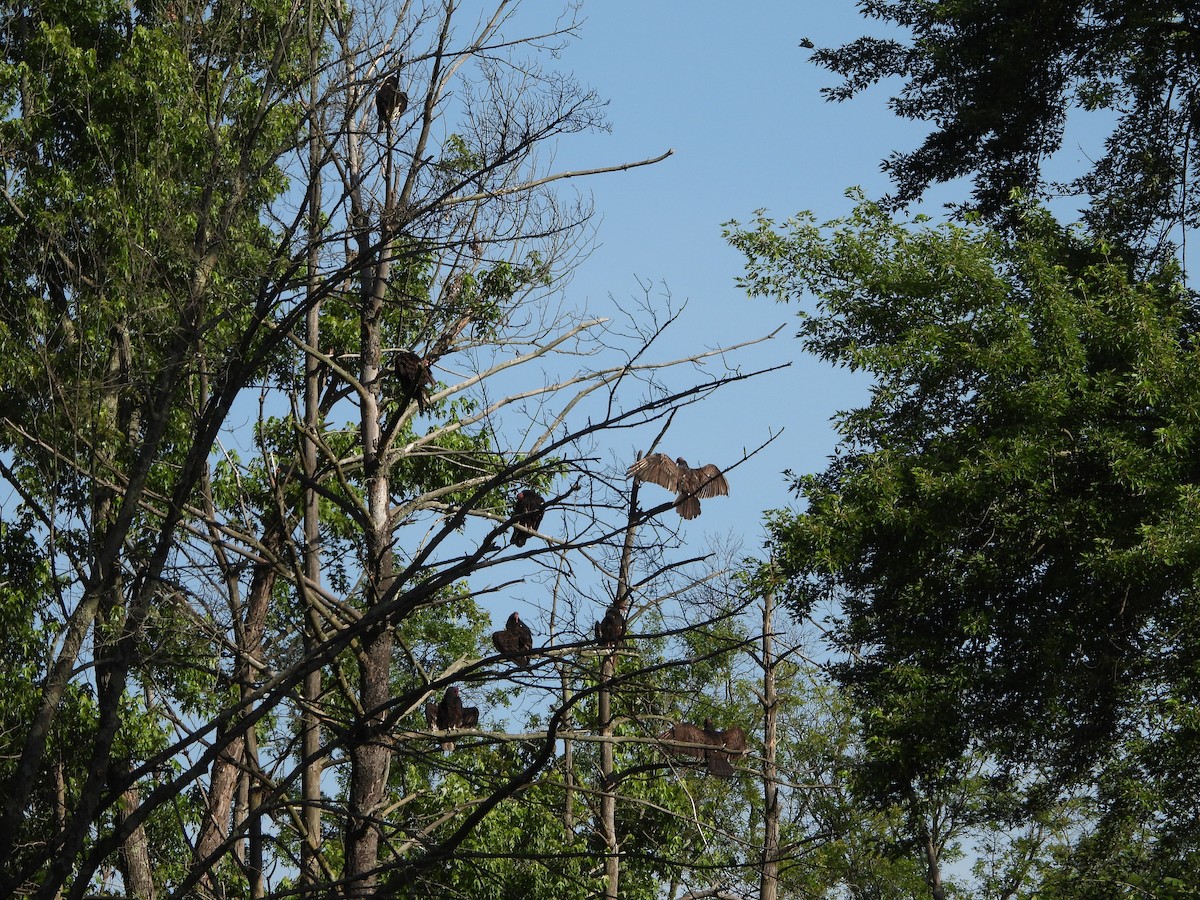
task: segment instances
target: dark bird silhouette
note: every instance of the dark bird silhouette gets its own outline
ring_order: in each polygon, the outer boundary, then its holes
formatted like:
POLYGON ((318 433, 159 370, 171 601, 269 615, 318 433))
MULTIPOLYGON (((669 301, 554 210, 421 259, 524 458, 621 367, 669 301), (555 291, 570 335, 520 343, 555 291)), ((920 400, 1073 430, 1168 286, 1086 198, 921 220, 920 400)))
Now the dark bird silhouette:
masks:
POLYGON ((713 464, 706 464, 697 468, 690 467, 682 457, 673 460, 661 453, 655 453, 637 461, 628 468, 627 475, 641 481, 649 481, 676 493, 677 497, 674 508, 683 519, 694 519, 701 514, 700 499, 728 495, 728 483, 721 471, 713 464))
POLYGON ((528 626, 521 621, 517 612, 513 612, 509 617, 503 630, 492 633, 493 643, 499 653, 511 658, 520 666, 524 668, 530 665, 529 653, 532 649, 533 645, 532 633, 528 626))
MULTIPOLYGON (((463 707, 457 686, 451 687, 446 692, 440 704, 430 700, 424 705, 424 712, 429 728, 434 731, 478 727, 480 712, 478 707, 463 707)), ((454 749, 451 741, 442 745, 444 749, 454 749)))
POLYGON ((422 414, 428 409, 430 388, 434 386, 435 380, 431 373, 429 360, 421 357, 413 351, 402 350, 394 353, 392 357, 392 373, 401 394, 405 400, 405 405, 413 400, 417 401, 418 409, 422 414))
POLYGON ((448 730, 461 726, 463 709, 458 687, 450 687, 446 691, 438 708, 438 724, 441 729, 448 730))
MULTIPOLYGON (((463 723, 464 710, 459 693, 459 688, 451 686, 445 693, 441 701, 436 708, 434 730, 440 730, 447 731, 461 727, 463 723)), ((443 741, 440 747, 445 751, 450 751, 454 749, 454 741, 443 741)), ((426 716, 428 720, 432 703, 426 703, 426 716)), ((476 710, 476 719, 478 714, 476 710)))
POLYGON ((614 646, 619 642, 626 632, 626 620, 619 607, 615 603, 610 605, 601 621, 594 623, 594 636, 597 643, 608 646, 614 646))
POLYGON ((539 527, 544 514, 545 501, 541 495, 534 491, 526 489, 517 493, 514 500, 513 512, 514 524, 511 543, 519 547, 523 547, 528 539, 531 531, 536 531, 539 527))
POLYGON ((379 119, 378 131, 383 132, 391 120, 395 117, 403 114, 407 108, 409 100, 407 93, 399 89, 399 71, 394 71, 385 78, 376 91, 375 100, 379 119))

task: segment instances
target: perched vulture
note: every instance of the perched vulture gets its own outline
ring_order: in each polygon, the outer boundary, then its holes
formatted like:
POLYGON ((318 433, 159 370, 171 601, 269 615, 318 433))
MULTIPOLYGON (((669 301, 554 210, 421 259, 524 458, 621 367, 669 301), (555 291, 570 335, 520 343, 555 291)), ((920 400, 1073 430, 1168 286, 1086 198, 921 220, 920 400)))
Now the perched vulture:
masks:
POLYGON ((405 405, 415 399, 421 414, 427 410, 429 399, 429 389, 436 383, 429 369, 429 362, 411 351, 403 350, 393 354, 392 363, 392 371, 401 395, 405 398, 405 405))
POLYGON ((701 514, 700 499, 728 495, 728 483, 721 471, 711 463, 692 469, 682 457, 673 460, 661 453, 655 453, 637 461, 628 468, 627 475, 641 481, 649 481, 676 493, 677 497, 674 508, 681 517, 688 520, 695 518, 701 514))
MULTIPOLYGON (((466 711, 462 704, 458 688, 451 686, 445 693, 440 703, 435 706, 431 700, 425 704, 425 712, 426 718, 432 730, 451 730, 464 726, 466 711)), ((449 751, 454 749, 454 743, 451 741, 441 743, 442 750, 449 751)), ((478 722, 478 712, 477 708, 473 708, 474 721, 478 722)))
MULTIPOLYGON (((458 688, 447 688, 437 708, 437 727, 433 730, 440 731, 447 731, 462 726, 462 701, 458 694, 458 688)), ((442 749, 447 751, 454 750, 454 742, 450 740, 443 740, 442 749)), ((430 711, 431 704, 427 703, 425 707, 426 719, 430 711)))
POLYGON ((529 653, 532 649, 533 645, 532 633, 528 626, 521 621, 517 612, 513 612, 509 617, 503 630, 493 632, 492 637, 493 643, 499 653, 512 658, 518 665, 524 668, 530 665, 529 653))
POLYGON ((394 71, 385 78, 377 90, 375 98, 376 106, 379 119, 378 131, 382 133, 393 118, 404 113, 408 105, 408 95, 399 88, 399 71, 394 71))
POLYGON ((523 547, 530 536, 530 531, 537 531, 543 518, 545 502, 543 497, 534 491, 526 489, 517 493, 514 500, 513 513, 514 525, 511 543, 519 547, 523 547))
POLYGON ((459 689, 453 685, 446 691, 438 708, 438 724, 442 730, 449 730, 461 726, 463 711, 462 701, 459 696, 459 689))
POLYGON ((601 621, 594 623, 594 635, 596 642, 602 645, 615 646, 625 634, 626 628, 625 617, 615 602, 609 607, 601 621))

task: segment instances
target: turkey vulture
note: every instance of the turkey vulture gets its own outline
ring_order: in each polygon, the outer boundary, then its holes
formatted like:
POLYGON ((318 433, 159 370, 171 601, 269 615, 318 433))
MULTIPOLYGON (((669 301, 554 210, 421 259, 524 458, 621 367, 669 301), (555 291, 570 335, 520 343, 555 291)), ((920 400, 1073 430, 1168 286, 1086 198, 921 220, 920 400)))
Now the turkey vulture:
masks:
POLYGON ((706 464, 697 468, 691 468, 682 457, 673 460, 661 453, 655 453, 637 461, 628 468, 627 475, 641 481, 649 481, 676 493, 677 497, 674 508, 681 517, 688 520, 695 518, 701 514, 700 499, 728 495, 728 483, 721 471, 713 464, 706 464))
MULTIPOLYGON (((463 708, 457 687, 449 687, 446 692, 438 708, 438 722, 441 730, 450 730, 460 727, 463 714, 463 708)), ((455 745, 453 741, 446 741, 441 744, 442 751, 452 751, 455 745)))
POLYGON ((521 621, 517 612, 513 612, 507 620, 505 628, 492 634, 493 643, 499 653, 512 658, 520 666, 524 668, 530 665, 529 653, 532 649, 533 645, 532 633, 528 626, 521 621))
POLYGON ((537 530, 543 518, 545 502, 543 497, 534 491, 526 489, 516 493, 513 510, 514 525, 511 543, 523 548, 531 532, 537 530))
POLYGON ((459 696, 459 689, 455 687, 449 687, 446 692, 438 708, 438 724, 442 730, 449 730, 461 726, 463 711, 462 701, 459 696))
POLYGON ((385 78, 377 90, 375 97, 376 106, 379 119, 378 131, 382 133, 393 118, 404 113, 408 105, 408 95, 399 88, 399 71, 394 71, 385 78))
POLYGON ((392 359, 392 370, 401 394, 405 399, 405 403, 416 400, 419 412, 425 413, 429 400, 429 388, 436 384, 429 368, 429 362, 412 351, 402 350, 395 353, 392 359))
POLYGON ((594 625, 594 635, 596 642, 602 645, 615 646, 625 634, 626 628, 625 618, 615 601, 607 610, 603 619, 594 625))

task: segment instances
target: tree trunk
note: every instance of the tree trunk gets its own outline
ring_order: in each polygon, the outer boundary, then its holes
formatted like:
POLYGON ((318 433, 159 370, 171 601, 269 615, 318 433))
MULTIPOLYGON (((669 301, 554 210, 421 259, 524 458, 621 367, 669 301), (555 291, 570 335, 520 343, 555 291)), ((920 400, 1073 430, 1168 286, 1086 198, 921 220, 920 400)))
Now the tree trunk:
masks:
MULTIPOLYGON (((129 838, 123 842, 118 854, 118 867, 122 875, 128 895, 136 900, 155 900, 156 894, 147 836, 144 828, 140 824, 133 831, 129 838)), ((140 804, 140 793, 136 787, 132 787, 123 793, 116 807, 116 819, 118 826, 122 825, 136 811, 140 804)))
MULTIPOLYGON (((602 783, 601 806, 601 832, 606 848, 605 881, 605 900, 616 900, 619 894, 620 862, 620 848, 616 826, 616 785, 614 777, 614 750, 612 740, 602 740, 601 745, 601 771, 602 783)), ((637 497, 637 485, 635 481, 631 491, 628 521, 624 541, 614 604, 624 617, 628 613, 634 540, 636 533, 637 497)), ((617 649, 615 645, 603 658, 598 699, 599 731, 602 737, 612 737, 611 696, 609 686, 615 672, 617 649)))
MULTIPOLYGON (((605 900, 615 900, 618 896, 620 870, 619 845, 615 822, 616 800, 616 786, 614 780, 614 761, 613 742, 606 740, 601 742, 601 770, 602 784, 600 825, 606 851, 605 870, 605 900)), ((608 686, 615 668, 615 652, 604 656, 601 669, 601 687, 599 693, 599 732, 602 737, 612 737, 610 694, 608 686)))
MULTIPOLYGON (((199 885, 202 892, 215 896, 219 890, 212 874, 214 866, 210 858, 228 837, 235 798, 244 774, 247 736, 252 737, 252 728, 233 739, 213 762, 208 798, 208 805, 193 856, 193 865, 204 869, 199 885)), ((243 628, 236 630, 240 635, 239 657, 232 678, 240 687, 243 698, 251 691, 256 677, 252 660, 261 661, 262 638, 265 630, 270 599, 276 578, 275 566, 269 560, 256 566, 247 597, 243 628)), ((277 517, 268 521, 262 540, 263 547, 272 558, 281 552, 284 543, 283 524, 277 517)), ((240 728, 235 720, 230 726, 240 728)))
MULTIPOLYGON (((361 436, 369 520, 365 537, 366 607, 373 607, 389 594, 393 578, 389 508, 390 487, 383 436, 381 320, 391 262, 390 243, 382 241, 372 266, 371 230, 358 234, 358 260, 362 261, 360 379, 366 389, 361 402, 361 436)), ((390 669, 393 639, 391 623, 384 621, 363 635, 359 666, 359 702, 363 716, 350 749, 351 768, 346 829, 345 870, 348 897, 369 896, 374 892, 380 835, 377 818, 386 787, 390 753, 379 734, 384 706, 390 698, 390 669)), ((389 222, 395 201, 391 153, 385 155, 386 194, 381 217, 389 222)), ((365 214, 360 198, 356 206, 365 214)))
POLYGON ((777 744, 777 705, 776 664, 773 651, 774 586, 765 591, 763 599, 762 661, 763 673, 764 741, 763 755, 764 825, 760 885, 760 900, 777 900, 779 891, 779 865, 778 861, 780 816, 776 760, 777 744))
MULTIPOLYGON (((320 758, 321 732, 316 710, 321 694, 322 672, 318 669, 307 673, 302 686, 303 706, 301 712, 301 752, 304 764, 301 780, 301 819, 302 823, 300 877, 301 889, 311 889, 320 883, 321 821, 321 777, 323 766, 320 758)), ((321 572, 319 499, 314 487, 318 462, 315 438, 320 426, 319 393, 320 360, 310 352, 305 358, 305 429, 301 449, 304 478, 303 557, 304 578, 307 585, 319 585, 321 572)), ((309 198, 308 306, 306 316, 306 341, 313 349, 320 346, 320 305, 315 295, 319 285, 321 210, 321 177, 316 177, 321 165, 321 142, 320 123, 315 114, 310 121, 309 148, 310 181, 309 198)), ((306 658, 320 641, 318 612, 309 601, 309 590, 302 586, 298 600, 305 608, 304 650, 306 658)), ((310 30, 310 98, 313 109, 317 109, 320 90, 319 46, 313 36, 314 12, 310 6, 308 21, 310 30)))

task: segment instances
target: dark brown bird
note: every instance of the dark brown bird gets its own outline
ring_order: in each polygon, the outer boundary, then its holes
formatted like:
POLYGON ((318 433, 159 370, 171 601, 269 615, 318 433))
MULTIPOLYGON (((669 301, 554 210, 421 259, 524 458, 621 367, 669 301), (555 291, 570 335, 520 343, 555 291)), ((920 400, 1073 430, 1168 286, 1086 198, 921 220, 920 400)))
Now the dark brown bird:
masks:
POLYGON ((746 751, 746 743, 744 733, 740 727, 735 727, 725 731, 716 730, 710 718, 705 718, 703 730, 706 737, 709 742, 723 749, 710 751, 707 756, 707 760, 710 773, 725 778, 732 777, 734 771, 729 761, 731 753, 740 753, 746 751))
POLYGON ((519 547, 523 547, 530 536, 530 532, 538 529, 543 518, 545 502, 543 497, 535 491, 526 489, 517 493, 514 500, 513 514, 514 522, 513 532, 511 543, 519 547))
POLYGON ((615 602, 607 610, 603 619, 594 625, 594 637, 597 643, 608 646, 614 646, 619 642, 626 632, 626 619, 615 602))
POLYGON ((641 481, 649 481, 676 493, 677 497, 674 508, 683 519, 694 519, 701 514, 700 499, 728 495, 728 483, 721 471, 713 464, 706 464, 697 468, 690 467, 682 457, 673 460, 661 453, 655 453, 637 461, 628 468, 627 475, 641 481))
POLYGON ((708 746, 671 746, 670 751, 679 756, 690 756, 706 762, 709 774, 715 775, 719 778, 730 778, 733 774, 733 768, 730 763, 730 753, 733 749, 727 742, 728 733, 736 732, 745 750, 745 737, 741 728, 731 728, 728 732, 716 731, 711 721, 705 719, 703 728, 698 728, 685 722, 678 722, 659 735, 659 740, 689 744, 704 744, 708 746))
MULTIPOLYGON (((672 727, 659 736, 659 740, 672 743, 677 742, 687 744, 707 744, 711 742, 709 737, 700 727, 687 723, 674 723, 672 727)), ((707 752, 706 747, 696 746, 669 746, 669 750, 672 754, 690 756, 696 758, 703 758, 707 752)))
POLYGON ((448 730, 460 727, 462 720, 463 708, 458 688, 452 686, 446 691, 438 708, 438 725, 443 730, 448 730))
POLYGON ((521 621, 517 612, 513 612, 509 617, 503 630, 492 633, 493 643, 499 653, 511 658, 520 666, 524 668, 530 665, 529 653, 532 649, 533 645, 532 633, 528 626, 521 621))
POLYGON ((430 388, 434 386, 435 380, 430 371, 428 360, 409 350, 402 350, 394 353, 392 357, 392 373, 405 405, 414 400, 417 402, 419 412, 423 413, 428 409, 430 388))
MULTIPOLYGON (((447 689, 438 708, 438 722, 440 730, 448 731, 457 728, 461 725, 463 712, 462 704, 457 687, 452 687, 447 689)), ((453 741, 442 741, 441 750, 448 752, 453 750, 455 745, 453 741)))
POLYGON ((376 106, 379 119, 378 131, 383 132, 393 118, 404 113, 408 105, 408 95, 399 88, 399 71, 394 71, 385 78, 377 90, 375 97, 376 106))

